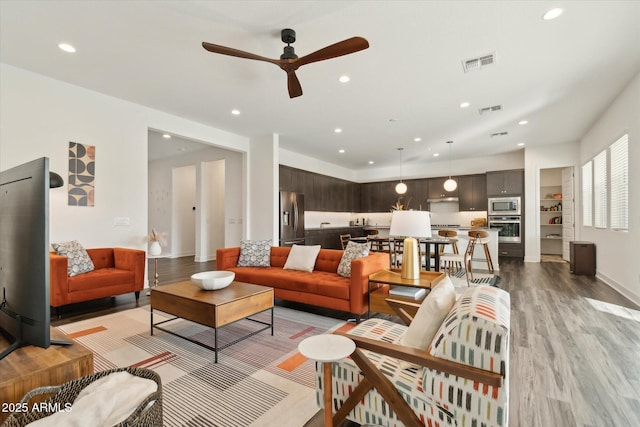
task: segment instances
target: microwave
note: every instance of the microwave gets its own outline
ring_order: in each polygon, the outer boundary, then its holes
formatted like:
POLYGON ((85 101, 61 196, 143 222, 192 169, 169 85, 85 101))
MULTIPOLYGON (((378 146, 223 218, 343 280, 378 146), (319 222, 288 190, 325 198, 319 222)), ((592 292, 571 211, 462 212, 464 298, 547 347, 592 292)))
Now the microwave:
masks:
POLYGON ((521 197, 498 197, 494 198, 488 198, 488 215, 521 215, 521 197))

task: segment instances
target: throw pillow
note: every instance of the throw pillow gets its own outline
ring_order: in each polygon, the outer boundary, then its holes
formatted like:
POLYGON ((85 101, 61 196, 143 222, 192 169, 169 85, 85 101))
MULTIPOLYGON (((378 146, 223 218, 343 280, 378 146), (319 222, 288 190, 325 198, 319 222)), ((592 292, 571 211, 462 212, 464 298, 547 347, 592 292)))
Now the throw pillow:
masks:
POLYGON ((399 342, 403 345, 420 349, 427 350, 438 331, 442 323, 452 308, 456 300, 456 295, 454 286, 449 276, 445 276, 436 286, 434 286, 421 305, 404 335, 399 342))
POLYGON ((309 272, 313 271, 317 257, 321 247, 320 245, 306 246, 296 245, 294 244, 291 249, 284 266, 283 269, 296 270, 309 272))
POLYGON ((349 278, 351 275, 351 262, 355 259, 361 258, 367 256, 369 253, 369 245, 365 243, 358 243, 351 241, 349 241, 345 249, 337 270, 337 274, 341 276, 349 278))
POLYGON ((66 256, 68 259, 68 277, 76 276, 76 275, 94 270, 94 265, 86 250, 84 248, 78 241, 74 240, 74 241, 59 243, 53 243, 52 246, 55 252, 59 255, 66 256))
POLYGON ((239 260, 237 264, 238 267, 245 267, 249 266, 258 267, 270 267, 270 257, 272 242, 271 240, 241 240, 239 260))

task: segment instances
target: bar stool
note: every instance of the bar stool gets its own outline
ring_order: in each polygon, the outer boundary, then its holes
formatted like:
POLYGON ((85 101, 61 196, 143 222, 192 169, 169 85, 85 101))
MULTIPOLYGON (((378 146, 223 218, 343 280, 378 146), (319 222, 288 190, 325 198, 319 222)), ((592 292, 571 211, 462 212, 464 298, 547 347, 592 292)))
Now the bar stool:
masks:
POLYGON ((473 232, 476 239, 476 244, 482 244, 484 251, 486 261, 489 272, 493 274, 494 269, 490 253, 488 244, 490 240, 488 231, 478 230, 473 230, 469 232, 470 237, 473 232))
MULTIPOLYGON (((450 238, 456 238, 458 233, 454 230, 448 229, 442 229, 437 231, 440 237, 450 238)), ((450 243, 452 250, 453 254, 459 255, 459 252, 457 242, 454 241, 450 243)), ((440 245, 439 249, 440 257, 445 254, 445 245, 440 245)), ((430 251, 430 259, 434 259, 435 253, 430 251)), ((462 264, 460 264, 456 267, 462 268, 462 264)))

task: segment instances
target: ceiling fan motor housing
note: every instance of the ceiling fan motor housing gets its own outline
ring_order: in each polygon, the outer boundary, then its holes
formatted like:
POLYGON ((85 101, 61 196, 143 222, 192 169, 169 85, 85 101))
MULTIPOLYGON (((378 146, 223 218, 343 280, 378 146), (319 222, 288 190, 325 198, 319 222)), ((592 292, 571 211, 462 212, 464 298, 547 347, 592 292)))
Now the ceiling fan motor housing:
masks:
POLYGON ((280 58, 281 60, 296 59, 299 57, 295 53, 293 46, 290 46, 290 44, 295 42, 296 38, 295 31, 291 29, 283 29, 281 32, 281 38, 284 43, 287 43, 287 46, 284 47, 284 51, 280 58))

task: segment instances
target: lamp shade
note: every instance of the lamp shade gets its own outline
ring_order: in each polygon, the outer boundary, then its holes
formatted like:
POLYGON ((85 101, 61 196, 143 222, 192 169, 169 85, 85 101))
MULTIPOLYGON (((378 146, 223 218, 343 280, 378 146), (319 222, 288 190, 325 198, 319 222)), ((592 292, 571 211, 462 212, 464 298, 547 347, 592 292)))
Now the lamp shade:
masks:
POLYGON ((431 237, 430 213, 427 211, 397 210, 392 213, 391 227, 389 234, 391 236, 414 237, 418 238, 431 237))
POLYGON ((405 183, 401 182, 399 182, 395 187, 395 191, 399 194, 405 194, 407 191, 407 186, 405 183))
POLYGON ((454 191, 457 187, 457 183, 454 179, 450 178, 444 182, 444 189, 447 191, 454 191))

